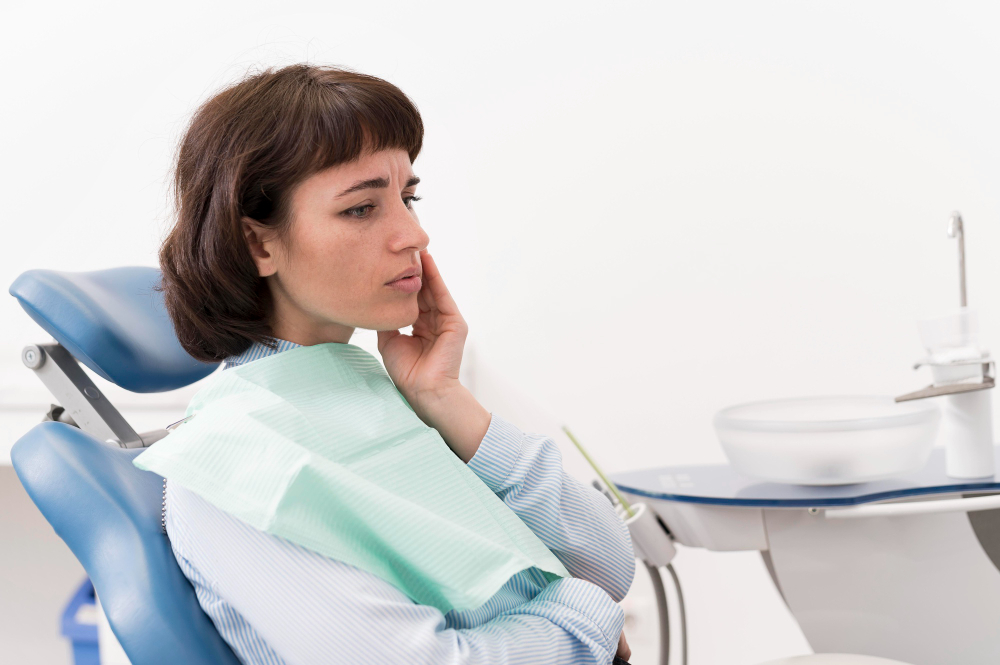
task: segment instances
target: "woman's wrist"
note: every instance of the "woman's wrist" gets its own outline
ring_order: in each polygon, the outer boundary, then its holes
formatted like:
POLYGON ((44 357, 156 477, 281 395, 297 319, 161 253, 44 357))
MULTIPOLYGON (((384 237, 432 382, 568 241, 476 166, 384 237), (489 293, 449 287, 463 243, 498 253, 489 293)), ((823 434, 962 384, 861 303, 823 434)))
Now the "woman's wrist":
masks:
POLYGON ((468 463, 475 454, 491 423, 492 415, 475 398, 470 391, 459 383, 455 383, 432 391, 426 391, 417 396, 410 404, 424 423, 437 430, 448 445, 463 462, 468 463))

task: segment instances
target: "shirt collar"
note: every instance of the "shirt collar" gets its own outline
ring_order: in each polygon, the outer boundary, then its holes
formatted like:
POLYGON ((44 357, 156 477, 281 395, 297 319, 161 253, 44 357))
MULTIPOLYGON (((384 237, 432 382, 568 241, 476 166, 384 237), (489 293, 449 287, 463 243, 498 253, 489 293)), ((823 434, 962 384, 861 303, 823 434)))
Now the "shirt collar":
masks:
POLYGON ((236 366, 261 358, 294 348, 302 345, 289 341, 273 337, 271 338, 278 346, 273 349, 260 342, 253 342, 250 347, 243 352, 239 354, 227 357, 224 362, 223 369, 227 369, 236 366))

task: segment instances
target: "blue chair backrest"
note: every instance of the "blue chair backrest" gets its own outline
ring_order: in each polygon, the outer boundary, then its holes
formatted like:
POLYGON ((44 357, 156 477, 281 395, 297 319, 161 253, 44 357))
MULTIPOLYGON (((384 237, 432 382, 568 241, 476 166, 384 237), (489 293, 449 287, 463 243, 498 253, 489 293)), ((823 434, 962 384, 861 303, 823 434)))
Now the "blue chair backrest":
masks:
MULTIPOLYGON (((162 477, 135 468, 130 461, 144 449, 118 449, 67 423, 50 421, 38 424, 16 442, 11 451, 13 467, 32 500, 78 558, 91 579, 113 631, 133 665, 237 665, 239 661, 201 609, 193 588, 178 566, 161 527, 162 477)), ((128 267, 84 273, 32 270, 20 275, 10 288, 29 315, 84 364, 108 380, 135 392, 156 392, 182 387, 209 375, 218 365, 196 361, 180 347, 160 294, 153 289, 161 277, 155 268, 128 267)))
POLYGON ((235 665, 239 662, 198 603, 193 587, 178 567, 166 536, 161 532, 162 477, 136 468, 130 461, 143 450, 115 448, 66 423, 51 421, 38 424, 14 444, 10 455, 17 474, 35 504, 80 561, 90 577, 116 637, 133 665, 235 665))

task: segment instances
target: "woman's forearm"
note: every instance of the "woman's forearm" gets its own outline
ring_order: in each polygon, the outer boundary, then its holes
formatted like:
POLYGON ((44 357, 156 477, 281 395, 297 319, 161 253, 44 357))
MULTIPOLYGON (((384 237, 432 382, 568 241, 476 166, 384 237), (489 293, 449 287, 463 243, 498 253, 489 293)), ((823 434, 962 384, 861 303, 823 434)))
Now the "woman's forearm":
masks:
POLYGON ((411 406, 424 423, 437 430, 448 445, 463 462, 468 463, 475 454, 489 427, 492 415, 476 399, 469 390, 458 382, 448 387, 416 398, 411 402, 411 406))
POLYGON ((490 426, 477 453, 467 465, 542 541, 575 577, 584 579, 602 587, 614 601, 622 601, 632 585, 635 572, 635 556, 629 530, 610 502, 598 491, 564 471, 560 449, 551 437, 524 432, 500 415, 493 412, 490 426))

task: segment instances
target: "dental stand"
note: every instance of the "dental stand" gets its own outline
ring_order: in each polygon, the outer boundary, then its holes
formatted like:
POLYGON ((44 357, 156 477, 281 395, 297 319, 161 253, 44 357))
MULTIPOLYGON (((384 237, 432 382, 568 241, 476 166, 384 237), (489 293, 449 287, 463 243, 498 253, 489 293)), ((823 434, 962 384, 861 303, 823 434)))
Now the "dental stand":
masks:
MULTIPOLYGON (((933 383, 921 390, 894 398, 898 402, 936 397, 942 411, 938 442, 922 467, 872 481, 825 485, 773 482, 740 473, 730 464, 646 468, 615 474, 605 482, 644 513, 653 512, 669 544, 661 554, 673 558, 673 543, 718 552, 759 551, 773 584, 816 654, 857 654, 925 665, 996 665, 1000 660, 1000 479, 1000 453, 994 445, 990 391, 995 385, 995 362, 978 344, 974 312, 968 308, 965 274, 964 227, 958 212, 951 215, 948 235, 958 241, 960 309, 955 313, 919 323, 921 340, 929 355, 916 366, 930 365, 933 383)), ((654 550, 643 546, 651 531, 640 523, 650 521, 637 511, 629 525, 636 551, 652 573, 663 561, 647 560, 654 550)), ((668 629, 661 610, 661 635, 668 629)))

